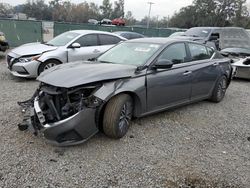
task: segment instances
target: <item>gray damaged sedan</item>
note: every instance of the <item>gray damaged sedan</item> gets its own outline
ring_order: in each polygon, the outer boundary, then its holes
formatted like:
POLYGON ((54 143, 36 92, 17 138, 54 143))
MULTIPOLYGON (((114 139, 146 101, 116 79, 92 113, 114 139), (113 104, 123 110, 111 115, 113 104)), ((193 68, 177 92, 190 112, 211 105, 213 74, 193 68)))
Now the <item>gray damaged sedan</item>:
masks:
POLYGON ((16 48, 10 51, 7 56, 7 65, 10 71, 14 76, 30 78, 34 78, 41 74, 43 71, 59 64, 82 60, 86 60, 98 57, 100 55, 112 47, 116 44, 127 39, 109 32, 86 30, 73 30, 59 35, 50 41, 44 44, 38 43, 29 43, 16 48))
POLYGON ((18 104, 27 108, 24 120, 19 126, 20 130, 31 129, 35 134, 42 132, 47 140, 54 144, 61 146, 77 144, 85 141, 101 130, 108 136, 112 138, 120 138, 124 136, 128 130, 132 117, 139 117, 195 102, 207 99, 214 102, 220 102, 223 98, 230 83, 232 74, 232 68, 229 59, 225 59, 218 53, 212 49, 203 45, 189 41, 184 41, 175 39, 159 38, 146 38, 128 41, 119 44, 102 55, 96 61, 90 62, 78 62, 60 65, 52 68, 41 74, 38 79, 41 83, 34 95, 30 100, 18 104))

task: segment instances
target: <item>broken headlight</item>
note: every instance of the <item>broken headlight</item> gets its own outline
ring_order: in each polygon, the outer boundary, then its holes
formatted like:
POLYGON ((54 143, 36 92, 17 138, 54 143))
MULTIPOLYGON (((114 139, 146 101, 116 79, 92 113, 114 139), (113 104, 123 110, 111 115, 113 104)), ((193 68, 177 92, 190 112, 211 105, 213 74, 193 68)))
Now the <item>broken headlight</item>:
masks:
POLYGON ((26 57, 23 57, 19 58, 19 62, 24 63, 29 62, 34 60, 38 60, 41 56, 43 54, 39 54, 39 55, 30 56, 26 57))
POLYGON ((102 100, 92 95, 94 91, 95 91, 100 87, 96 86, 91 86, 72 88, 68 89, 64 88, 60 88, 44 84, 44 85, 40 86, 42 91, 39 97, 39 100, 40 106, 46 118, 47 122, 53 122, 61 120, 69 117, 77 113, 85 108, 95 108, 99 107, 102 103, 102 100))

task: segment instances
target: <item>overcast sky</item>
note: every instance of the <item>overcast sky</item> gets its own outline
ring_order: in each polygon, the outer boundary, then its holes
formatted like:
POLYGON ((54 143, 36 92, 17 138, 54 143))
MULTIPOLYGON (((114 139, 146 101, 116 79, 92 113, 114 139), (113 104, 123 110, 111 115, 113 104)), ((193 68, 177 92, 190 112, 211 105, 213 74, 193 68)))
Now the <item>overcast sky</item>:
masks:
MULTIPOLYGON (((168 15, 172 16, 174 12, 179 10, 180 8, 191 4, 193 0, 125 0, 125 12, 129 11, 130 10, 137 19, 141 19, 142 18, 146 15, 148 14, 149 7, 148 2, 150 1, 156 3, 152 5, 152 7, 151 16, 155 16, 159 15, 159 17, 168 16, 168 15)), ((8 3, 12 5, 14 5, 21 4, 26 2, 26 0, 0 0, 0 2, 8 3)), ((102 0, 93 0, 89 1, 87 0, 87 2, 93 2, 98 4, 102 4, 102 0)), ((72 3, 79 3, 84 2, 84 0, 71 0, 72 3)), ((112 3, 116 0, 111 0, 112 3)), ((47 3, 50 0, 46 0, 47 3)))
MULTIPOLYGON (((164 16, 172 16, 176 10, 177 11, 183 7, 191 4, 193 0, 125 0, 125 12, 129 11, 130 10, 137 19, 141 19, 142 18, 146 15, 148 15, 149 7, 148 2, 150 1, 154 3, 152 6, 151 16, 157 16, 157 14, 160 18, 164 16)), ((14 5, 21 4, 26 2, 26 0, 0 0, 0 2, 8 3, 12 5, 14 5)), ((88 2, 92 2, 96 3, 100 5, 102 4, 102 0, 85 0, 88 2)), ((79 3, 84 2, 84 0, 71 0, 72 3, 79 3)), ((250 4, 250 0, 247 0, 248 4, 250 4)), ((46 0, 47 3, 51 0, 46 0)), ((116 0, 111 0, 112 3, 116 0)))

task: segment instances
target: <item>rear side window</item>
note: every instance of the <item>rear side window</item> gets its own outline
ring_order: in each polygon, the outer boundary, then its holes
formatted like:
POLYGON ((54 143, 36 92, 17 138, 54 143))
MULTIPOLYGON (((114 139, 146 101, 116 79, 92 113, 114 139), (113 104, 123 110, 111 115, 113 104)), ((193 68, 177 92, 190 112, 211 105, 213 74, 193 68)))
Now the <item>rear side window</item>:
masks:
POLYGON ((202 45, 190 43, 188 45, 190 50, 192 61, 202 60, 206 59, 210 59, 210 56, 209 55, 206 47, 202 45))
POLYGON ((82 46, 80 47, 93 46, 98 46, 98 40, 97 35, 93 34, 89 35, 86 35, 81 37, 74 42, 76 42, 80 44, 82 46))
POLYGON ((122 33, 121 36, 127 39, 130 39, 130 35, 127 33, 122 33))
POLYGON ((110 45, 119 43, 121 40, 121 39, 115 36, 107 35, 99 35, 100 43, 102 45, 110 45))
POLYGON ((185 45, 184 43, 177 43, 175 44, 174 44, 166 48, 161 55, 160 54, 159 60, 163 60, 162 59, 171 61, 175 64, 185 63, 184 62, 186 61, 187 57, 187 55, 185 45))
POLYGON ((132 33, 130 37, 131 39, 142 38, 140 35, 132 33))

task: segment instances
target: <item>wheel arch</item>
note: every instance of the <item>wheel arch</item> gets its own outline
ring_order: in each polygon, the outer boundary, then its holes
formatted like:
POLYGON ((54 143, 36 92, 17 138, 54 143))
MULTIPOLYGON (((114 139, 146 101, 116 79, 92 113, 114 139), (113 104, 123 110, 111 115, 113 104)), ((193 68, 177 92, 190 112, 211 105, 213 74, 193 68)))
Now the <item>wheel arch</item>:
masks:
POLYGON ((49 61, 56 61, 60 64, 62 64, 62 61, 58 60, 60 59, 53 58, 49 58, 51 59, 46 59, 43 63, 42 61, 38 67, 37 71, 37 75, 39 75, 39 71, 41 66, 45 63, 49 61))
POLYGON ((141 113, 142 109, 142 102, 140 98, 135 92, 126 90, 124 91, 117 92, 113 95, 108 97, 105 103, 107 104, 113 97, 123 94, 127 94, 128 95, 132 98, 134 107, 133 114, 134 117, 138 117, 141 113))
POLYGON ((130 96, 132 98, 134 107, 133 112, 133 117, 139 117, 142 111, 142 106, 140 98, 135 92, 129 91, 120 91, 108 97, 98 110, 96 112, 96 123, 100 131, 103 131, 102 123, 103 119, 104 112, 107 105, 110 100, 115 97, 122 94, 126 94, 130 96))

